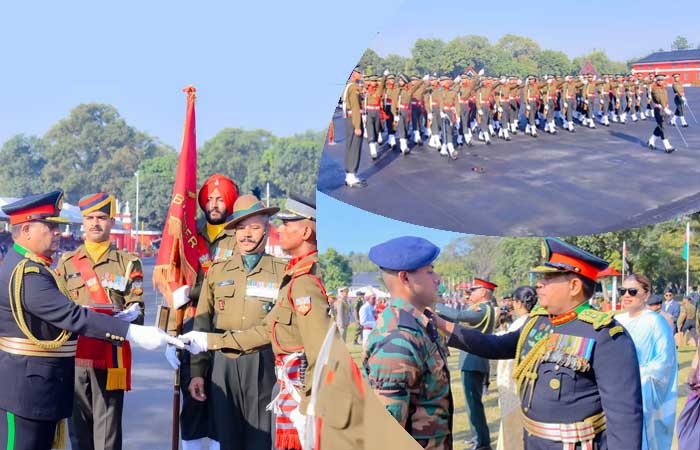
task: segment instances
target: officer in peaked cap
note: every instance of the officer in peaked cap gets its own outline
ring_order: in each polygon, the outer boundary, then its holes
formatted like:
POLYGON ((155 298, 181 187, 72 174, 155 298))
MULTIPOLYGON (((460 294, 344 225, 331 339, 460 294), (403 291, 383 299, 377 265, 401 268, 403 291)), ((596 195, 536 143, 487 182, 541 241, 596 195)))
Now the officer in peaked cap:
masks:
POLYGON ((53 254, 57 251, 60 240, 59 224, 68 222, 60 214, 63 201, 63 192, 59 190, 44 194, 33 195, 1 207, 10 219, 13 245, 0 268, 0 405, 0 447, 18 450, 48 450, 52 448, 64 448, 66 438, 65 419, 71 415, 73 403, 73 385, 77 335, 104 340, 118 345, 126 340, 148 349, 154 349, 167 342, 182 346, 181 342, 154 327, 143 327, 81 307, 69 299, 71 295, 64 282, 51 268, 53 254))
POLYGON ((285 221, 308 220, 316 222, 316 208, 315 201, 301 196, 299 195, 291 194, 285 204, 285 208, 273 216, 273 218, 285 221))
POLYGON ((390 240, 374 247, 369 252, 369 259, 379 266, 384 282, 393 298, 378 318, 376 326, 369 335, 363 365, 369 385, 395 419, 426 449, 452 449, 452 421, 453 409, 446 349, 438 334, 430 309, 438 299, 439 276, 434 272, 433 263, 440 253, 439 247, 420 237, 406 236, 390 240))
POLYGON ((537 284, 539 305, 532 310, 528 320, 520 330, 499 336, 489 335, 438 319, 438 325, 448 336, 448 345, 491 359, 515 359, 514 377, 518 387, 525 431, 525 447, 529 449, 561 449, 562 445, 603 449, 640 449, 643 424, 640 374, 635 348, 630 336, 614 318, 614 313, 596 311, 587 303, 593 294, 598 273, 609 265, 606 261, 580 248, 555 238, 545 238, 543 244, 543 264, 531 270, 542 277, 537 284))
MULTIPOLYGON (((490 367, 487 359, 468 352, 460 351, 459 361, 465 398, 469 408, 469 417, 472 433, 476 439, 475 449, 490 449, 490 434, 483 404, 483 388, 489 378, 490 367)), ((454 322, 461 322, 466 327, 478 330, 483 333, 490 334, 494 331, 497 321, 497 311, 493 302, 493 293, 497 287, 497 285, 485 279, 475 277, 470 288, 470 307, 462 310, 450 308, 443 304, 437 305, 436 311, 441 317, 454 322)))

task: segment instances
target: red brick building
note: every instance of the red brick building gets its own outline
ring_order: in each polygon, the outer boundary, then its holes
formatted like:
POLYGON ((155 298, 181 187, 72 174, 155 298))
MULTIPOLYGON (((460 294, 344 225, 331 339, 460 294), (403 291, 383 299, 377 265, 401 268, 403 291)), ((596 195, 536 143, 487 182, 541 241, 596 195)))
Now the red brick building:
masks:
POLYGON ((634 63, 632 73, 636 74, 641 73, 645 74, 657 72, 669 76, 668 83, 672 82, 670 75, 676 73, 680 73, 680 80, 683 84, 690 85, 691 83, 696 85, 700 84, 700 49, 694 50, 683 50, 664 52, 656 52, 634 63))

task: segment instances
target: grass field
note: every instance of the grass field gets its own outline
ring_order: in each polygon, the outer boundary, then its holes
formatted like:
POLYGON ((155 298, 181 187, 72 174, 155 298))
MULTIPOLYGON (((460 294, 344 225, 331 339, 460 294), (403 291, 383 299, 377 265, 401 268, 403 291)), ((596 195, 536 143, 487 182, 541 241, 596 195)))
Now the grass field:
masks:
MULTIPOLYGON (((466 410, 465 400, 461 380, 461 375, 458 369, 458 351, 451 348, 451 355, 448 360, 451 373, 451 386, 455 409, 453 426, 454 450, 470 448, 464 441, 471 438, 466 410)), ((498 395, 496 387, 496 367, 492 364, 490 389, 485 394, 483 399, 486 410, 486 414, 491 434, 492 445, 495 450, 500 419, 500 412, 498 406, 498 395)), ((681 411, 686 401, 688 394, 688 388, 685 383, 694 353, 695 349, 690 347, 680 347, 679 352, 679 384, 678 391, 677 414, 681 411)), ((348 330, 348 345, 351 353, 356 361, 360 366, 362 355, 362 348, 351 344, 355 329, 353 323, 348 330)), ((673 450, 677 449, 674 439, 673 450)))

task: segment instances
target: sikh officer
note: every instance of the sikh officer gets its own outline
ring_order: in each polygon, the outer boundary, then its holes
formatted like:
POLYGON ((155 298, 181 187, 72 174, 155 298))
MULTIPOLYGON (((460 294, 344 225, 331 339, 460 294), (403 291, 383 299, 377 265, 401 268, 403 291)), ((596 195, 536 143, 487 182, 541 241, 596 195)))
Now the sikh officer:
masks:
POLYGON ((74 378, 77 335, 93 338, 120 345, 127 341, 151 351, 167 343, 182 347, 182 342, 154 327, 146 327, 128 322, 129 317, 115 317, 95 312, 70 300, 71 295, 64 281, 51 268, 53 254, 58 250, 61 232, 59 225, 68 221, 60 217, 64 193, 59 190, 44 194, 33 195, 3 206, 2 211, 9 216, 13 243, 0 268, 0 381, 0 447, 17 450, 49 450, 53 448, 65 448, 66 432, 64 419, 71 416, 74 396, 74 378))
POLYGON ((342 96, 342 104, 343 116, 345 119, 345 153, 344 162, 346 175, 345 180, 346 186, 353 188, 360 188, 366 186, 366 182, 356 176, 359 167, 364 130, 361 107, 362 103, 360 89, 358 83, 362 78, 362 74, 357 66, 352 72, 342 96))
MULTIPOLYGON (((260 324, 274 305, 285 270, 286 261, 265 253, 270 216, 280 210, 275 207, 267 207, 252 194, 238 196, 225 228, 235 230, 238 251, 231 257, 219 260, 210 267, 202 287, 194 325, 195 330, 205 332, 244 331, 260 324)), ((227 450, 236 449, 267 450, 271 449, 270 426, 270 414, 266 411, 276 379, 274 372, 274 355, 269 344, 250 354, 240 355, 230 352, 216 352, 211 359, 208 352, 193 356, 191 360, 191 380, 189 386, 190 393, 195 400, 206 400, 204 376, 210 371, 212 380, 211 399, 213 403, 213 415, 221 448, 227 450)))
MULTIPOLYGON (((227 218, 232 213, 234 204, 238 197, 238 190, 234 181, 221 174, 214 174, 204 182, 198 193, 198 203, 204 215, 204 219, 198 223, 199 265, 197 276, 194 286, 172 286, 174 309, 184 309, 183 333, 193 329, 195 315, 203 281, 211 265, 218 260, 232 256, 236 248, 235 231, 225 228, 227 218)), ((180 419, 180 427, 183 450, 200 450, 205 440, 209 439, 209 450, 217 450, 219 446, 214 420, 210 417, 212 406, 207 400, 196 400, 191 397, 188 387, 190 383, 190 358, 188 353, 182 353, 178 359, 174 347, 167 346, 166 357, 174 369, 180 368, 180 381, 182 396, 180 419)), ((176 332, 175 314, 171 314, 167 330, 172 334, 176 332)), ((205 392, 209 391, 211 372, 205 375, 205 392)))
POLYGON ((555 238, 545 238, 543 245, 543 264, 531 270, 543 276, 537 284, 539 305, 533 309, 527 322, 519 330, 498 336, 486 334, 437 318, 438 327, 447 335, 447 345, 490 359, 516 359, 513 374, 521 402, 525 448, 532 450, 559 450, 566 448, 640 450, 642 446, 643 415, 640 374, 634 344, 630 336, 614 318, 614 312, 595 311, 588 303, 594 291, 598 274, 608 266, 608 262, 577 247, 555 238))
POLYGON ((274 307, 265 317, 261 324, 244 331, 229 330, 209 333, 193 331, 182 336, 189 343, 188 348, 193 355, 206 351, 231 351, 245 354, 258 351, 262 347, 272 344, 278 381, 279 393, 272 401, 273 410, 276 414, 275 448, 301 450, 306 424, 306 408, 309 401, 315 365, 326 332, 332 323, 325 289, 319 278, 319 273, 316 240, 315 203, 298 197, 290 197, 286 203, 286 209, 275 216, 283 222, 278 228, 281 249, 292 257, 286 268, 274 307))
POLYGON ((450 376, 447 364, 447 351, 433 321, 434 315, 427 308, 432 307, 438 298, 439 277, 433 269, 433 261, 439 256, 439 248, 427 240, 416 237, 406 236, 393 239, 373 247, 369 250, 369 259, 379 266, 383 280, 392 297, 391 301, 378 318, 376 326, 369 336, 366 350, 363 357, 363 369, 369 385, 394 418, 404 427, 423 448, 451 450, 453 403, 450 388, 450 376))
MULTIPOLYGON (((490 449, 490 433, 482 399, 484 385, 488 384, 489 374, 489 360, 471 353, 461 351, 459 361, 462 373, 462 382, 469 413, 469 418, 472 432, 476 439, 475 450, 481 450, 490 449)), ((437 305, 436 312, 442 317, 450 321, 465 322, 465 327, 476 329, 485 334, 493 334, 497 320, 496 311, 492 303, 493 293, 497 285, 485 279, 475 278, 471 286, 470 297, 471 306, 467 309, 459 310, 448 308, 443 304, 437 305)))
MULTIPOLYGON (((124 310, 121 315, 130 318, 133 323, 142 324, 144 320, 143 287, 143 271, 141 261, 135 256, 125 251, 116 249, 110 242, 110 233, 115 222, 116 202, 114 196, 104 193, 96 193, 82 198, 79 202, 85 235, 85 243, 73 251, 65 253, 60 259, 56 268, 57 274, 63 278, 74 302, 99 312, 111 314, 124 310)), ((125 391, 130 390, 131 372, 131 352, 128 342, 118 345, 102 340, 79 336, 76 357, 74 407, 69 429, 72 448, 76 450, 120 450, 122 446, 122 416, 125 391)))

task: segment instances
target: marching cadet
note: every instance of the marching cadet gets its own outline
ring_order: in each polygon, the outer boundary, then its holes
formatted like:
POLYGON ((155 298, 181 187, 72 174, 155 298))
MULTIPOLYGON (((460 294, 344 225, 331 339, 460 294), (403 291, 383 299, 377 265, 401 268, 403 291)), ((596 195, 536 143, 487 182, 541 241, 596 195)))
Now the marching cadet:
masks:
POLYGON ((382 106, 381 104, 384 92, 386 77, 379 78, 375 77, 370 77, 367 86, 367 91, 364 102, 367 119, 366 128, 371 158, 376 161, 378 154, 378 145, 381 138, 381 112, 382 106))
POLYGON ((534 75, 529 75, 524 90, 526 106, 527 123, 525 133, 529 134, 533 137, 537 137, 537 131, 536 120, 538 107, 538 103, 540 96, 540 88, 537 79, 534 75))
POLYGON ((684 114, 684 107, 687 103, 684 91, 684 87, 680 80, 680 73, 676 73, 672 75, 673 79, 672 87, 674 94, 674 103, 676 107, 675 112, 671 119, 670 123, 672 126, 676 126, 676 117, 680 118, 681 123, 682 127, 688 127, 684 114))
MULTIPOLYGON (((2 210, 9 216, 13 243, 0 268, 0 390, 0 447, 16 450, 49 450, 53 448, 65 448, 66 442, 65 418, 70 417, 73 408, 75 361, 78 335, 121 345, 128 340, 133 344, 146 349, 153 350, 167 343, 182 347, 182 342, 158 329, 129 323, 130 313, 110 317, 81 306, 70 300, 72 296, 63 279, 50 268, 53 254, 58 250, 61 234, 59 224, 69 222, 60 216, 64 193, 59 190, 44 194, 33 195, 3 206, 2 210)), ((100 282, 93 279, 92 286, 100 282)))
POLYGON ((634 90, 634 113, 632 114, 632 118, 633 122, 637 122, 639 120, 646 120, 646 115, 642 107, 642 100, 644 89, 644 82, 642 74, 637 74, 637 76, 633 78, 634 90))
POLYGON ((565 77, 565 81, 562 85, 561 92, 561 101, 563 113, 564 124, 564 128, 571 132, 575 132, 574 128, 573 117, 576 106, 575 99, 577 90, 582 87, 583 83, 575 80, 571 75, 565 77))
POLYGON ((518 132, 518 125, 520 113, 521 88, 522 81, 513 75, 509 80, 510 84, 509 102, 510 110, 510 117, 511 121, 510 128, 510 132, 515 136, 518 132))
POLYGON ((556 134, 557 130, 556 131, 554 116, 555 104, 557 99, 556 86, 554 77, 550 76, 545 76, 545 83, 542 96, 545 114, 545 124, 544 131, 552 134, 556 134))
MULTIPOLYGON (((267 207, 252 194, 239 196, 226 223, 226 229, 234 230, 238 251, 232 256, 213 263, 208 271, 202 287, 194 323, 194 330, 205 332, 243 331, 259 325, 274 305, 285 270, 286 261, 265 253, 270 216, 280 210, 275 207, 267 207)), ((206 401, 205 376, 210 372, 212 387, 210 394, 214 413, 212 417, 222 449, 228 450, 237 448, 268 450, 272 447, 270 414, 266 411, 276 380, 274 372, 274 355, 270 346, 263 346, 259 351, 244 355, 228 352, 216 352, 211 358, 208 352, 191 357, 191 380, 189 384, 190 395, 197 401, 206 401)))
POLYGON ((460 105, 458 99, 458 92, 452 89, 453 80, 449 77, 443 76, 440 80, 443 91, 440 97, 440 116, 442 124, 443 136, 442 145, 440 154, 444 156, 448 156, 453 160, 457 160, 457 154, 454 145, 454 137, 455 125, 458 125, 460 114, 460 105))
MULTIPOLYGON (((110 232, 115 222, 116 202, 114 197, 103 192, 83 197, 79 202, 86 242, 74 251, 65 253, 58 262, 56 272, 64 280, 74 302, 95 311, 112 315, 121 311, 120 317, 141 325, 144 321, 143 286, 143 271, 141 261, 135 256, 125 251, 116 249, 110 242, 110 232)), ((131 350, 127 341, 118 345, 103 340, 80 337, 77 345, 74 390, 74 407, 69 426, 71 445, 74 450, 122 450, 122 419, 124 392, 131 389, 131 350)))
POLYGON ((669 105, 665 81, 666 76, 660 74, 655 77, 655 83, 651 90, 651 95, 656 126, 648 142, 648 147, 652 150, 656 149, 655 142, 656 137, 662 139, 665 153, 671 153, 675 150, 671 145, 665 134, 664 127, 664 115, 669 116, 673 115, 669 105))
POLYGON ((396 145, 394 114, 392 110, 392 104, 393 100, 398 94, 398 86, 396 86, 395 75, 389 74, 385 71, 386 77, 386 86, 383 99, 383 106, 386 117, 385 124, 388 136, 388 140, 389 146, 393 149, 396 145))
POLYGON ((476 114, 474 110, 473 95, 475 85, 473 79, 466 75, 462 75, 459 80, 460 85, 458 91, 458 97, 460 108, 460 126, 458 132, 463 139, 464 144, 471 147, 473 144, 473 138, 471 128, 471 122, 476 114))
MULTIPOLYGON (((475 438, 475 450, 483 450, 490 449, 490 434, 482 400, 484 385, 488 385, 489 373, 489 363, 487 359, 464 351, 460 351, 459 363, 462 374, 462 380, 465 397, 468 407, 471 430, 475 438)), ((452 309, 443 304, 437 305, 436 311, 441 317, 454 322, 466 323, 466 327, 476 329, 482 333, 489 334, 493 333, 497 320, 496 310, 492 304, 493 293, 497 286, 490 281, 475 277, 471 287, 470 298, 471 307, 463 310, 452 309)))
MULTIPOLYGON (((234 231, 225 228, 227 217, 232 213, 234 204, 238 197, 237 187, 232 180, 220 174, 214 174, 204 182, 198 193, 198 204, 204 215, 204 219, 198 224, 199 266, 196 280, 194 286, 173 286, 173 300, 175 309, 184 309, 183 333, 193 329, 196 310, 204 279, 211 265, 218 260, 232 256, 236 248, 236 241, 234 231)), ((183 450, 200 450, 205 440, 209 438, 209 450, 215 450, 219 448, 217 433, 211 413, 213 407, 209 401, 193 399, 188 388, 191 378, 189 353, 181 352, 179 360, 173 348, 169 346, 166 350, 166 358, 174 369, 180 367, 181 404, 180 428, 183 450)), ((175 334, 176 329, 175 314, 171 314, 168 331, 175 334)), ((205 392, 209 392, 211 381, 211 372, 205 375, 205 392)))
POLYGON ((301 450, 306 424, 306 409, 311 393, 311 388, 316 361, 324 338, 324 331, 330 327, 332 320, 329 316, 329 306, 324 286, 318 278, 319 269, 316 242, 315 205, 309 201, 291 196, 287 201, 285 210, 273 216, 283 222, 278 228, 281 248, 292 257, 287 266, 279 288, 279 294, 273 308, 258 325, 243 331, 233 329, 209 333, 192 331, 182 336, 184 341, 189 342, 187 349, 193 354, 209 351, 225 351, 245 354, 258 351, 271 343, 274 354, 279 393, 272 401, 272 408, 276 415, 276 425, 275 448, 301 450))
POLYGON ((440 86, 439 78, 431 78, 431 88, 428 93, 425 104, 429 111, 427 117, 429 123, 428 125, 430 136, 428 145, 436 149, 440 149, 442 144, 440 138, 442 131, 442 124, 440 118, 440 101, 444 91, 440 86))
POLYGON ((610 117, 613 122, 620 122, 620 102, 619 87, 620 85, 619 78, 614 75, 609 75, 609 90, 610 106, 609 113, 610 117))
POLYGON ((493 131, 492 116, 490 110, 492 94, 497 87, 498 83, 489 78, 484 78, 476 90, 477 113, 479 118, 479 125, 480 131, 479 136, 479 140, 483 140, 487 145, 491 145, 490 137, 496 133, 493 131))
POLYGON ((510 125, 510 104, 509 106, 511 86, 508 82, 508 78, 504 76, 501 76, 500 83, 496 91, 495 103, 496 119, 496 125, 498 129, 498 136, 509 142, 511 139, 509 131, 510 125))
POLYGON ((649 74, 645 81, 646 99, 646 116, 649 118, 653 117, 652 97, 651 92, 655 82, 655 76, 653 73, 649 73, 649 74))
POLYGON ((605 126, 610 127, 610 120, 608 116, 613 114, 610 109, 611 91, 610 75, 604 75, 602 80, 597 85, 599 95, 600 111, 601 112, 600 123, 605 126))
POLYGON ((342 97, 342 102, 343 116, 345 119, 345 153, 344 162, 346 175, 345 178, 345 185, 352 188, 361 188, 366 186, 366 182, 362 179, 358 178, 356 174, 359 168, 363 136, 363 125, 361 105, 362 105, 360 90, 358 83, 362 78, 362 74, 357 66, 352 72, 349 80, 344 90, 342 97))
POLYGON ((429 85, 429 75, 426 75, 422 80, 417 77, 412 77, 412 83, 416 83, 416 87, 411 96, 411 120, 414 138, 414 142, 417 146, 422 144, 422 140, 423 116, 425 111, 425 107, 423 97, 425 92, 429 85))
POLYGON ((596 89, 598 82, 593 74, 589 74, 583 81, 584 86, 582 91, 583 109, 585 117, 582 120, 582 124, 592 129, 595 128, 594 116, 596 101, 595 103, 596 89))
POLYGON ((391 301, 379 317, 375 328, 370 334, 363 360, 363 368, 370 386, 389 412, 413 437, 423 448, 434 450, 451 450, 453 405, 450 387, 450 376, 447 364, 447 351, 434 323, 432 311, 428 310, 438 299, 439 276, 433 271, 433 262, 439 254, 439 248, 425 239, 409 236, 396 238, 373 247, 369 252, 369 259, 379 266, 383 280, 392 297, 391 301))
POLYGON ((448 335, 448 345, 491 359, 516 359, 513 373, 521 403, 525 448, 532 450, 560 450, 564 448, 641 450, 643 423, 641 384, 635 347, 628 333, 614 318, 614 312, 602 312, 592 309, 588 302, 594 291, 598 273, 608 266, 607 262, 577 247, 554 238, 544 238, 544 263, 531 271, 541 274, 542 278, 537 284, 539 305, 532 310, 526 324, 517 331, 498 336, 484 334, 437 318, 438 327, 448 335))

